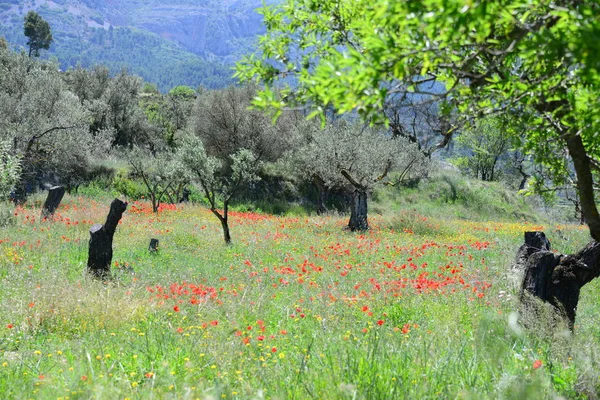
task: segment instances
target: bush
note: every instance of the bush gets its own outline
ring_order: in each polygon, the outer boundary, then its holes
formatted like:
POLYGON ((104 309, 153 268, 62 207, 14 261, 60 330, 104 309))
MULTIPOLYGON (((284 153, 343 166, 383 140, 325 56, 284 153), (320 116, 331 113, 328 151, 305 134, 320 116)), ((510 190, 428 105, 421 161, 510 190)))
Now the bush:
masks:
POLYGON ((121 172, 116 174, 116 175, 112 182, 112 186, 114 190, 132 200, 138 200, 145 197, 147 194, 147 189, 142 183, 135 180, 131 179, 124 173, 121 172))

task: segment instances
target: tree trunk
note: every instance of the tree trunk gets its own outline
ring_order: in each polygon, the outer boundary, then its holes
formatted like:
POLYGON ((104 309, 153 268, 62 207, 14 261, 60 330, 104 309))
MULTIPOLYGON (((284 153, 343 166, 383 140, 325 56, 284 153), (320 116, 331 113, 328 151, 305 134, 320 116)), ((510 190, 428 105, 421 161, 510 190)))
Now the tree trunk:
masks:
POLYGON ((42 209, 41 215, 42 219, 52 217, 54 213, 58 207, 65 193, 65 188, 62 186, 53 186, 48 190, 48 194, 42 209))
POLYGON ((322 215, 329 211, 326 206, 326 200, 327 192, 324 181, 319 175, 313 175, 313 182, 318 191, 317 210, 317 215, 322 215))
MULTIPOLYGON (((540 322, 554 327, 561 322, 565 322, 571 331, 573 330, 580 291, 582 287, 600 275, 600 242, 592 241, 576 254, 568 255, 557 254, 540 247, 538 251, 534 248, 523 264, 524 276, 520 295, 522 320, 528 325, 534 326, 534 322, 540 322), (547 314, 546 310, 550 310, 549 320, 543 321, 547 314)), ((525 258, 526 251, 520 252, 527 244, 520 248, 518 253, 523 253, 521 258, 517 257, 517 262, 525 258)))
POLYGON ((580 135, 574 135, 567 139, 567 147, 569 151, 577 177, 577 186, 582 212, 590 231, 592 238, 597 241, 600 241, 600 214, 596 205, 594 190, 594 181, 590 165, 590 161, 580 135))
POLYGON ((226 245, 231 245, 232 243, 230 232, 228 224, 228 202, 225 202, 224 205, 223 215, 220 214, 215 208, 211 208, 211 212, 218 218, 221 223, 223 231, 224 239, 226 245))
POLYGON ((232 243, 230 232, 227 220, 222 218, 220 220, 221 222, 224 236, 224 240, 227 245, 231 245, 232 243))
POLYGON ((349 221, 348 228, 352 231, 363 231, 368 230, 367 209, 367 194, 365 190, 355 189, 352 195, 351 215, 349 221))
POLYGON ((127 207, 127 203, 115 198, 111 204, 109 213, 106 221, 104 225, 100 224, 93 225, 90 229, 89 253, 88 255, 87 270, 94 278, 106 279, 110 277, 110 270, 113 252, 112 247, 113 238, 118 224, 127 207))

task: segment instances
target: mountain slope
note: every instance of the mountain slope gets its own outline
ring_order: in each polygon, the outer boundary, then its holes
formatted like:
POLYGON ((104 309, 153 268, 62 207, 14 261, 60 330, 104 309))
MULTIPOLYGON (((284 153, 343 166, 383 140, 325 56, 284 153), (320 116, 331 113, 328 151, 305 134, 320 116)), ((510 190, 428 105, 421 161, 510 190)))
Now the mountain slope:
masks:
POLYGON ((163 91, 180 84, 192 86, 220 87, 231 83, 231 67, 241 54, 251 51, 256 35, 264 31, 261 18, 254 10, 263 3, 259 0, 207 0, 203 1, 175 0, 34 0, 28 1, 0 0, 0 32, 12 45, 25 47, 26 39, 23 34, 23 17, 32 8, 50 23, 54 37, 54 42, 46 56, 56 56, 64 69, 77 65, 89 66, 99 63, 106 64, 114 70, 126 67, 132 72, 140 75, 148 81, 157 83, 163 91))

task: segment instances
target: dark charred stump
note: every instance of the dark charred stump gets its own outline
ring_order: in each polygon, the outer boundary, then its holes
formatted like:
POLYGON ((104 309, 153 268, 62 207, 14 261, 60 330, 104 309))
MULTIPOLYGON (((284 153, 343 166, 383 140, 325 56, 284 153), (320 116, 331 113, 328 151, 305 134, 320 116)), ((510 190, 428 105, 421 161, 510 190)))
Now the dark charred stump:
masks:
POLYGON ((54 214, 60 203, 65 193, 65 188, 62 186, 54 186, 48 189, 48 194, 43 207, 41 215, 42 219, 45 218, 51 218, 54 214))
POLYGON ((368 230, 367 207, 367 194, 365 190, 355 189, 352 195, 351 214, 349 222, 348 227, 351 231, 363 231, 368 230))
MULTIPOLYGON (((582 287, 600 275, 600 242, 592 241, 576 254, 567 255, 557 254, 544 249, 536 251, 529 255, 523 265, 525 271, 520 295, 522 320, 528 325, 533 325, 537 322, 546 323, 542 320, 547 314, 545 309, 549 309, 551 313, 549 322, 552 328, 562 321, 572 330, 574 326, 579 295, 582 287)), ((517 263, 527 254, 523 251, 523 257, 517 259, 517 263)))
POLYGON ((153 253, 155 253, 158 251, 159 243, 159 239, 151 238, 150 240, 149 247, 149 251, 153 253))
POLYGON ((106 279, 110 277, 110 270, 113 252, 112 247, 113 237, 119 221, 127 207, 127 203, 115 198, 111 204, 109 213, 106 221, 104 225, 100 224, 93 225, 90 229, 89 251, 87 267, 88 272, 95 278, 106 279))

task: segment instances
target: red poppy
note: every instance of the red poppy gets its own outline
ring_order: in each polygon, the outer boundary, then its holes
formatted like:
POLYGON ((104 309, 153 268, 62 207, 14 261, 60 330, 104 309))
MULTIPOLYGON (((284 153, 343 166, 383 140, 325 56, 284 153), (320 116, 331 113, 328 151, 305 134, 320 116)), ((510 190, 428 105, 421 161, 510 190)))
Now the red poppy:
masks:
POLYGON ((533 369, 537 369, 541 367, 542 367, 543 364, 541 360, 535 360, 533 364, 533 369))

